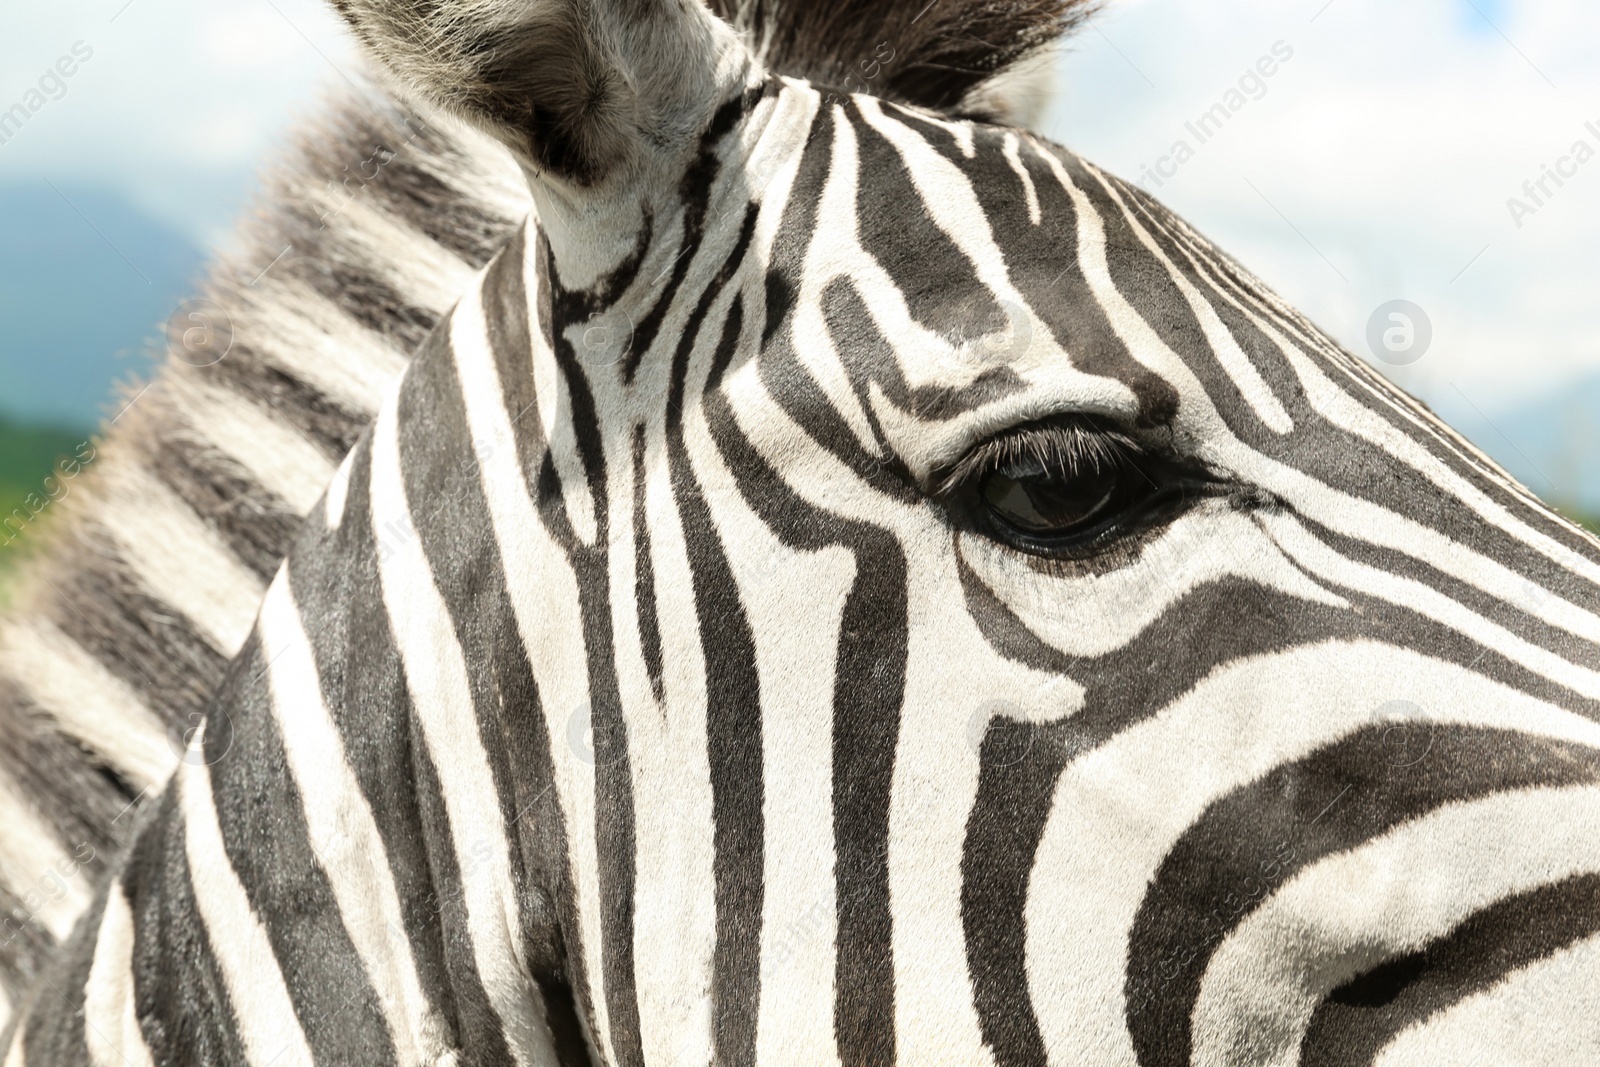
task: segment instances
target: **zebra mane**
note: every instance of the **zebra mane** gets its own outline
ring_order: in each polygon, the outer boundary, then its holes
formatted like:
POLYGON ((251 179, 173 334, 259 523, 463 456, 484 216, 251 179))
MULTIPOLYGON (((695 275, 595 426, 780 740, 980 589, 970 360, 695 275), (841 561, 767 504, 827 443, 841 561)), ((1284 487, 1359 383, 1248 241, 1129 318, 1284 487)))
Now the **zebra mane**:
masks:
POLYGON ((712 11, 749 34, 751 48, 775 72, 906 104, 981 118, 1014 119, 1026 107, 1018 107, 1000 88, 1010 74, 1033 74, 1037 59, 1047 58, 1053 46, 1095 12, 1099 0, 934 0, 926 4, 873 0, 709 0, 712 11))
POLYGON ((0 1026, 50 951, 66 934, 137 821, 137 804, 162 789, 183 744, 252 624, 262 595, 303 519, 421 341, 531 209, 527 187, 504 150, 447 119, 419 116, 377 89, 340 89, 266 176, 256 205, 239 226, 235 250, 213 262, 190 308, 209 337, 170 337, 166 361, 149 382, 128 387, 94 445, 95 463, 80 475, 56 478, 64 491, 5 552, 28 551, 0 626, 0 1026))

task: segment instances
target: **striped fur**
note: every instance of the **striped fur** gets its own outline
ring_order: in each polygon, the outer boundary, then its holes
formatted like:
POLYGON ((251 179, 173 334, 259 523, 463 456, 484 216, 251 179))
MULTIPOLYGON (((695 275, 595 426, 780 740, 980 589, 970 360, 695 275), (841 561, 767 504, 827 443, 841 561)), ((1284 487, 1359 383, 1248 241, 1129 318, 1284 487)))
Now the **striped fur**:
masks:
MULTIPOLYGON (((232 326, 228 356, 185 350, 180 339, 154 382, 126 390, 131 401, 91 446, 100 459, 47 518, 40 550, 26 563, 25 582, 0 628, 0 1010, 33 984, 43 954, 68 931, 136 820, 133 807, 164 782, 230 660, 243 644, 269 581, 303 518, 369 421, 416 346, 530 209, 526 188, 502 150, 457 125, 435 117, 426 122, 377 91, 346 94, 267 182, 263 208, 241 231, 240 252, 213 266, 205 293, 232 326)), ((39 533, 5 550, 15 552, 40 543, 39 533)))
POLYGON ((1001 1065, 1586 1062, 1600 1045, 1600 550, 1137 189, 1020 130, 818 89, 730 58, 714 36, 722 90, 694 138, 634 144, 648 165, 609 173, 531 168, 539 208, 428 338, 296 539, 179 770, 26 1009, 6 1063, 354 1063, 1001 1065), (980 480, 1057 426, 1063 459, 1038 459, 1064 487, 1129 449, 1173 492, 1068 554, 1002 526, 980 480))

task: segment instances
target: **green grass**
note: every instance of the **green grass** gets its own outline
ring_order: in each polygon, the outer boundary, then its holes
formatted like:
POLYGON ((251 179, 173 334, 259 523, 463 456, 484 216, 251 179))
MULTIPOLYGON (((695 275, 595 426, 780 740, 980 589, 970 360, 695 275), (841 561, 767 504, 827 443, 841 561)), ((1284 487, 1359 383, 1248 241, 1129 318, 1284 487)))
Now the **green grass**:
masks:
POLYGON ((38 488, 56 460, 71 453, 85 438, 85 434, 67 429, 21 425, 0 417, 0 491, 20 492, 24 495, 38 488))
MULTIPOLYGON (((85 434, 61 428, 25 426, 0 418, 0 523, 24 504, 30 494, 45 494, 45 481, 58 459, 71 455, 86 438, 85 434)), ((20 550, 27 540, 26 533, 7 544, 12 531, 0 525, 0 603, 4 600, 4 580, 20 554, 20 550)))

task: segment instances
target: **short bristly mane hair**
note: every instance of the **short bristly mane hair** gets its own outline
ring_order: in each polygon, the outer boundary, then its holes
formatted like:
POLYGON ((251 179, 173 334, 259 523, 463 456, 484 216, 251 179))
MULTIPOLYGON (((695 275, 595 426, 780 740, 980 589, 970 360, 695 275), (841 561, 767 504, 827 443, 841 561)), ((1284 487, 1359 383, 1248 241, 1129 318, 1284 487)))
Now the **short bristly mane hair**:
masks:
POLYGON ((998 80, 1049 54, 1057 43, 1098 10, 1100 0, 919 0, 910 3, 880 0, 708 0, 712 11, 745 33, 750 47, 774 72, 911 105, 977 118, 1005 118, 989 103, 986 91, 998 80))

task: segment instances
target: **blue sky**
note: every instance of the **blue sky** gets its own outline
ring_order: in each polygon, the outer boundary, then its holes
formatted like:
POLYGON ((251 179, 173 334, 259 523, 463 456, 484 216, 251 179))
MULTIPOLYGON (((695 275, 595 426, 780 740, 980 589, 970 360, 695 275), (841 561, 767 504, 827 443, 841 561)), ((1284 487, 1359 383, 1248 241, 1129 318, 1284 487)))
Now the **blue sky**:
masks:
MULTIPOLYGON (((1600 286, 1600 160, 1585 166, 1517 227, 1506 202, 1584 138, 1600 146, 1600 7, 1571 0, 1405 0, 1111 0, 1101 18, 1073 42, 1061 65, 1061 99, 1048 114, 1044 131, 1113 170, 1136 179, 1280 41, 1294 56, 1156 193, 1363 355, 1367 322, 1381 304, 1400 297, 1420 304, 1432 320, 1435 342, 1423 360, 1384 371, 1448 412, 1468 405, 1491 414, 1600 371, 1600 335, 1590 323, 1600 286)), ((113 189, 202 245, 222 241, 252 175, 290 124, 314 109, 318 91, 356 67, 351 48, 320 0, 64 0, 12 9, 0 45, 0 105, 20 99, 46 69, 83 40, 95 53, 17 137, 0 146, 0 183, 46 179, 69 187, 113 189)))

